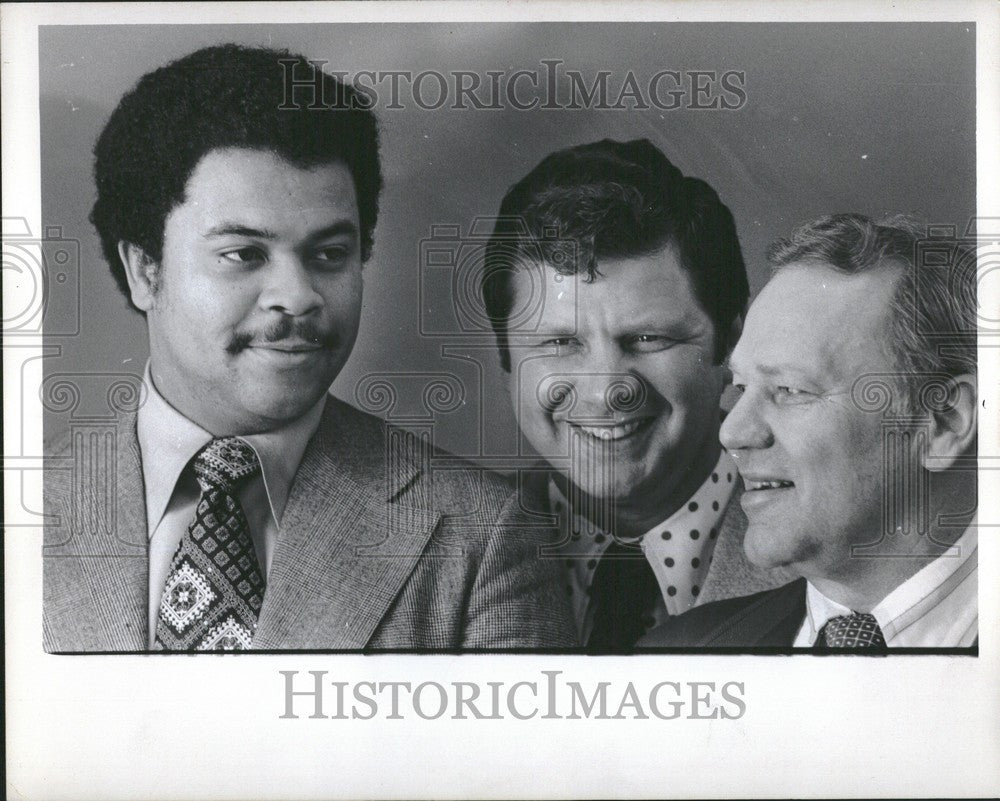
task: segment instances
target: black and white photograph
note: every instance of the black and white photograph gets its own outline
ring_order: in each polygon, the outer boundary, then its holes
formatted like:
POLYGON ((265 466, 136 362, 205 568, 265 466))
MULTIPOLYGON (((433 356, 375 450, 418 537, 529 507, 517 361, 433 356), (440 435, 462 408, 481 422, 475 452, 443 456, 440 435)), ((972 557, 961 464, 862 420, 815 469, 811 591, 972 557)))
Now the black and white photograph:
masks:
POLYGON ((293 4, 4 6, 4 450, 8 796, 19 798, 775 797, 988 796, 1000 790, 997 555, 997 283, 997 9, 988 3, 907 5, 877 13, 854 6, 772 4, 749 14, 735 6, 443 3, 293 4))

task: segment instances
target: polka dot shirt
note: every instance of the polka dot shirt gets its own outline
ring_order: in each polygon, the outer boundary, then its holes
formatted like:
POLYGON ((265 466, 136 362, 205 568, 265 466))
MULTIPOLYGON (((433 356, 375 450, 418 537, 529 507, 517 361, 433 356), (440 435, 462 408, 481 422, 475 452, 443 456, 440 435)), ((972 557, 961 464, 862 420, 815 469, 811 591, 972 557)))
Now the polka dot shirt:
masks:
MULTIPOLYGON (((665 521, 638 538, 640 546, 652 568, 660 589, 660 596, 645 614, 644 626, 647 630, 664 621, 666 617, 683 613, 698 603, 701 588, 708 573, 719 531, 737 480, 736 466, 729 453, 722 449, 717 465, 692 497, 665 521)), ((586 642, 592 627, 594 609, 590 599, 590 589, 597 563, 612 540, 606 532, 581 515, 570 513, 568 502, 553 480, 549 483, 550 507, 556 512, 563 535, 560 550, 564 560, 567 585, 581 642, 586 642)))

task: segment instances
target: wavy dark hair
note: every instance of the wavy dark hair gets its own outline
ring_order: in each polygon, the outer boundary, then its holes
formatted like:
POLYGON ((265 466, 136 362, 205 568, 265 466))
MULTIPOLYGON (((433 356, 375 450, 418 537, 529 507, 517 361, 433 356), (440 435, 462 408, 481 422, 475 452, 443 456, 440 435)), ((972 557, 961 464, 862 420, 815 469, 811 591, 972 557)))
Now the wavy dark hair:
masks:
POLYGON ((340 161, 350 170, 357 196, 362 261, 370 257, 382 183, 377 122, 366 95, 322 71, 304 57, 281 50, 226 44, 202 49, 143 76, 115 108, 96 143, 94 171, 97 195, 90 217, 100 237, 103 252, 121 292, 130 297, 124 266, 117 248, 122 240, 138 246, 156 263, 162 258, 164 223, 170 211, 184 200, 185 187, 198 162, 210 151, 226 148, 247 148, 271 152, 302 168, 340 161), (296 85, 307 83, 319 97, 306 104, 285 95, 293 77, 296 85))
POLYGON ((750 288, 733 216, 713 188, 700 179, 686 176, 646 138, 625 142, 606 140, 569 148, 549 155, 507 192, 502 202, 494 230, 486 248, 482 288, 484 304, 497 340, 503 370, 511 370, 508 323, 514 304, 512 277, 527 264, 542 263, 565 275, 583 274, 587 282, 595 280, 601 258, 635 257, 653 253, 672 243, 678 249, 681 265, 690 279, 696 300, 713 323, 716 361, 721 363, 735 343, 729 341, 733 321, 745 311, 750 288))

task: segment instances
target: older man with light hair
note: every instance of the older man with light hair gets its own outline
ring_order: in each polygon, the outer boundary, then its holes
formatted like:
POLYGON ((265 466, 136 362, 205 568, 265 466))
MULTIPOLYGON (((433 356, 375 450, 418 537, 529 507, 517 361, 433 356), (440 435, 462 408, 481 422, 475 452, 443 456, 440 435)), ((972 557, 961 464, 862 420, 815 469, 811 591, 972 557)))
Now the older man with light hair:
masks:
POLYGON ((800 578, 775 590, 701 606, 649 633, 642 646, 866 648, 968 648, 978 643, 975 439, 977 427, 975 257, 960 242, 924 239, 915 224, 897 217, 878 224, 858 214, 841 214, 807 224, 771 248, 772 277, 752 306, 730 362, 740 398, 722 426, 720 439, 734 457, 747 488, 741 499, 749 520, 744 546, 749 560, 756 565, 792 569, 800 578))

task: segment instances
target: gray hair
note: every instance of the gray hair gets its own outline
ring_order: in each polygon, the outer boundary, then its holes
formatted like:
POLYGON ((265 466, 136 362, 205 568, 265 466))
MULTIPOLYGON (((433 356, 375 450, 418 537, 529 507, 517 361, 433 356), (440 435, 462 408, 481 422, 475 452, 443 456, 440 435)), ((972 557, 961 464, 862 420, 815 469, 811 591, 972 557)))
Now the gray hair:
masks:
POLYGON ((820 262, 846 274, 856 274, 890 264, 903 268, 889 309, 888 350, 899 373, 897 383, 902 394, 901 403, 893 406, 908 413, 918 413, 926 408, 925 392, 936 377, 977 373, 976 342, 976 252, 968 243, 951 238, 929 240, 925 231, 912 218, 900 215, 876 221, 859 214, 838 214, 821 218, 797 228, 790 237, 776 241, 767 251, 773 274, 794 262, 820 262))

